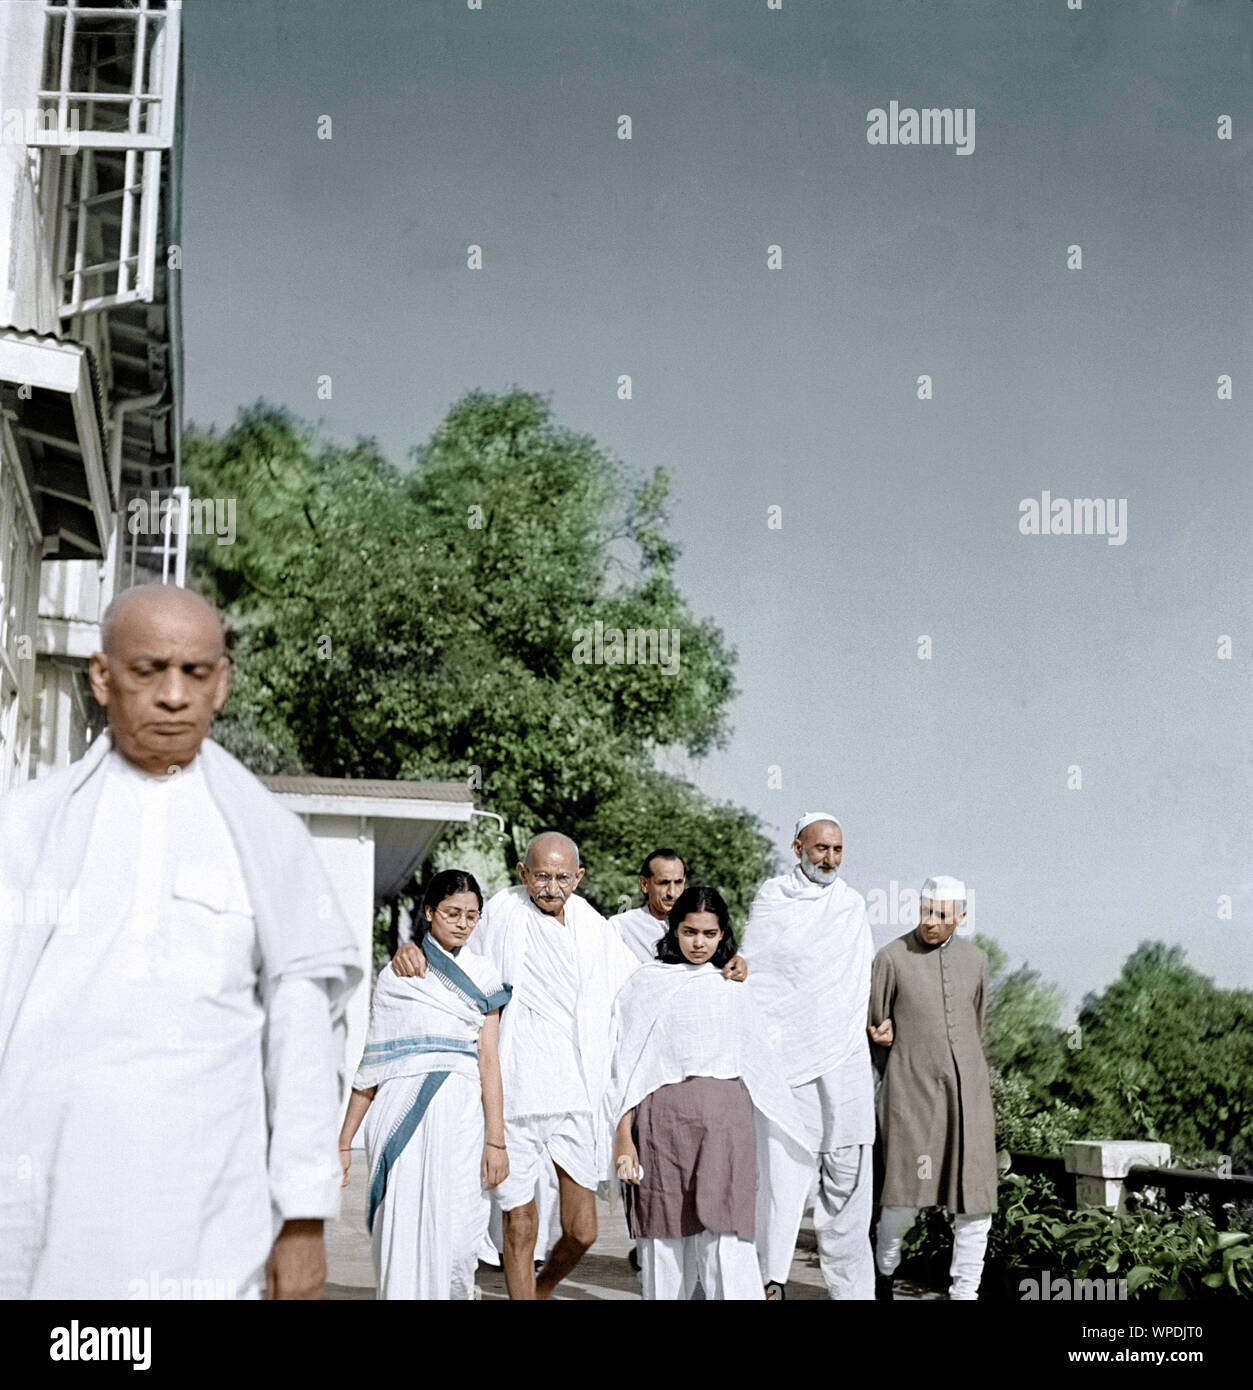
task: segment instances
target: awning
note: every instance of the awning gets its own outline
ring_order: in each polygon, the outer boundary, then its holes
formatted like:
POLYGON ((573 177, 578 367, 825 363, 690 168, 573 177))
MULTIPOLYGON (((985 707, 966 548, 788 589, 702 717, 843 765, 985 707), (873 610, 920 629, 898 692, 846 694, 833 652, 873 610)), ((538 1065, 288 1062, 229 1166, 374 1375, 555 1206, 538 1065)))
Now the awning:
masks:
POLYGON ((371 824, 374 838, 374 896, 377 903, 400 892, 450 823, 468 824, 474 814, 472 789, 457 782, 427 782, 326 778, 307 776, 274 775, 260 778, 285 806, 308 820, 315 834, 317 817, 354 817, 371 824))
POLYGON ((103 431, 90 353, 84 346, 43 335, 11 331, 0 332, 0 376, 5 402, 12 412, 11 428, 22 454, 44 541, 44 555, 68 559, 100 558, 107 550, 114 508, 103 441, 103 431))

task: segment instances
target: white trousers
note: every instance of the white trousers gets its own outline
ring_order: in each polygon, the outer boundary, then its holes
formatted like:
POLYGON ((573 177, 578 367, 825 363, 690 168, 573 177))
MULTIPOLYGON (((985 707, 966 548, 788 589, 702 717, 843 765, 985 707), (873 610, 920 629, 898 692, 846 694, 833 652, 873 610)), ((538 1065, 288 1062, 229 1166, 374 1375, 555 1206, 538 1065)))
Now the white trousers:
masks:
POLYGON ((699 1283, 708 1300, 765 1300, 754 1242, 732 1234, 703 1231, 694 1236, 670 1238, 640 1238, 638 1242, 643 1300, 691 1300, 699 1283))
MULTIPOLYGON (((985 1252, 993 1215, 957 1213, 955 1217, 955 1234, 950 1269, 950 1299, 956 1301, 971 1301, 976 1299, 982 1275, 985 1252)), ((881 1210, 876 1236, 876 1263, 879 1274, 893 1274, 900 1263, 901 1245, 918 1213, 919 1208, 884 1206, 881 1210)))
POLYGON ((820 1268, 829 1297, 834 1300, 874 1300, 874 1266, 869 1232, 872 1209, 872 1144, 852 1145, 815 1155, 807 1154, 802 1162, 795 1148, 782 1142, 772 1127, 759 1132, 759 1198, 757 1216, 758 1248, 763 1282, 787 1283, 801 1220, 815 1185, 813 1207, 820 1268))

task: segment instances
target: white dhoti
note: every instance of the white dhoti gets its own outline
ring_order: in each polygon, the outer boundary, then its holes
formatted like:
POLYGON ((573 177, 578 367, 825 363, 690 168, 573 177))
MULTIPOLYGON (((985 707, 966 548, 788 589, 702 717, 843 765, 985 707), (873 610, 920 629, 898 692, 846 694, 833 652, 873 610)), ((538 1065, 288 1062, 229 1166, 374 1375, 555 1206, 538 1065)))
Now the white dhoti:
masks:
POLYGON ((560 1167, 578 1185, 594 1191, 599 1182, 593 1117, 585 1112, 507 1118, 505 1127, 510 1166, 509 1177, 492 1193, 494 1203, 501 1212, 514 1210, 532 1201, 551 1212, 551 1202, 558 1189, 554 1169, 560 1167))
MULTIPOLYGON (((439 1087, 389 1175, 386 1192, 375 1213, 371 1245, 380 1299, 473 1300, 478 1251, 487 1229, 489 1203, 480 1183, 480 1163, 485 1141, 481 1089, 476 1078, 452 1072, 439 1087)), ((384 1143, 412 1105, 426 1077, 401 1077, 381 1084, 365 1117, 363 1132, 369 1170, 373 1171, 384 1143)))
POLYGON ((729 1233, 702 1232, 689 1237, 659 1237, 638 1239, 643 1299, 648 1300, 691 1300, 699 1284, 707 1300, 764 1300, 755 1243, 729 1233))

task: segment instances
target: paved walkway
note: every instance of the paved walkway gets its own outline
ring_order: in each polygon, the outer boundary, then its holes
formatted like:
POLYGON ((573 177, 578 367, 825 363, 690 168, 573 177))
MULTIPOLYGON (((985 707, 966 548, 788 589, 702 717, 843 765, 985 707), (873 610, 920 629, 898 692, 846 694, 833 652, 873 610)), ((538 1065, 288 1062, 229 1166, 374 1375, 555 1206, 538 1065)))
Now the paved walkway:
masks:
MULTIPOLYGON (((344 1191, 341 1220, 328 1228, 328 1284, 324 1297, 333 1300, 374 1300, 375 1283, 364 1216, 366 1183, 363 1157, 358 1150, 354 1155, 349 1187, 344 1191)), ((599 1238, 571 1276, 562 1282, 553 1298, 557 1300, 639 1300, 639 1277, 631 1270, 627 1258, 629 1243, 620 1209, 598 1200, 599 1238)), ((811 1223, 807 1219, 802 1228, 786 1291, 787 1300, 825 1300, 826 1294, 819 1270, 811 1223)), ((479 1264, 478 1283, 483 1301, 507 1299, 503 1275, 486 1264, 479 1264)), ((942 1296, 897 1282, 897 1299, 938 1298, 942 1296)))

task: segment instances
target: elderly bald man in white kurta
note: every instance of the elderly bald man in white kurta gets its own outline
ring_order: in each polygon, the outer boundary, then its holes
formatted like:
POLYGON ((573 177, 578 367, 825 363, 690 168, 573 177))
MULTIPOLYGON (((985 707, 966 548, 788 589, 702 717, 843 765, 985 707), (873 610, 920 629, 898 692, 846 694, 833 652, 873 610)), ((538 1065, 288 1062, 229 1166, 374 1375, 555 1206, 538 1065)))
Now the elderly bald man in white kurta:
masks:
POLYGON ((782 1298, 808 1196, 817 1184, 813 1215, 821 1270, 831 1299, 874 1299, 875 1284, 869 1229, 872 1206, 872 1162, 875 1133, 873 1071, 863 1017, 869 998, 873 945, 863 897, 837 877, 843 853, 843 831, 834 816, 819 812, 806 814, 797 823, 792 847, 798 862, 792 871, 763 883, 751 907, 741 951, 752 965, 748 987, 754 991, 808 1130, 810 1149, 805 1164, 773 1137, 764 1136, 759 1146, 758 1250, 768 1297, 782 1298))
POLYGON ((304 826, 207 734, 227 696, 230 670, 220 618, 207 602, 185 589, 148 586, 127 591, 109 608, 89 671, 91 687, 110 723, 81 761, 0 799, 0 857, 7 880, 0 913, 0 1298, 72 1299, 318 1297, 326 1279, 322 1223, 339 1212, 336 1143, 342 1084, 344 1004, 361 975, 354 944, 304 826))

